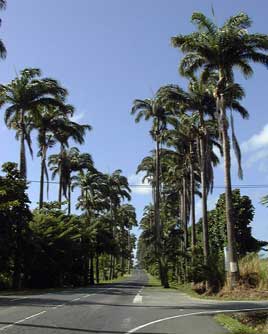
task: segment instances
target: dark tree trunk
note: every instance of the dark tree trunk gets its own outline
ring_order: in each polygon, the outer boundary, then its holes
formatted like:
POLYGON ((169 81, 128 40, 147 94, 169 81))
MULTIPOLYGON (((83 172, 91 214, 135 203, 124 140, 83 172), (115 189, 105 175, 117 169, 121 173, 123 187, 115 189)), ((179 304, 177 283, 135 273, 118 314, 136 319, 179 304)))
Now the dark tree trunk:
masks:
POLYGON ((169 288, 167 268, 166 262, 164 258, 162 246, 162 227, 160 219, 160 137, 159 118, 157 121, 156 144, 156 176, 155 199, 155 217, 156 239, 156 246, 157 256, 159 263, 159 270, 161 282, 164 288, 169 288))
POLYGON ((187 214, 187 197, 186 180, 186 176, 184 176, 183 179, 183 222, 184 240, 184 244, 185 252, 187 251, 188 245, 188 225, 187 219, 188 221, 187 214))
POLYGON ((99 283, 99 255, 100 254, 96 253, 96 281, 98 285, 99 283))
POLYGON ((109 280, 112 280, 113 278, 113 256, 111 253, 110 258, 110 263, 109 276, 109 280))
MULTIPOLYGON (((62 167, 60 162, 59 169, 59 186, 58 197, 59 207, 61 210, 62 194, 62 181, 63 183, 62 176, 62 167)), ((62 144, 61 143, 61 148, 60 152, 61 158, 62 160, 63 152, 64 148, 62 144)))
POLYGON ((43 206, 44 198, 43 200, 44 188, 44 176, 45 170, 46 158, 44 154, 44 149, 42 149, 41 167, 40 184, 40 189, 39 204, 39 208, 40 210, 43 206))
POLYGON ((201 177, 202 199, 202 219, 203 241, 204 262, 205 263, 203 264, 208 265, 209 252, 209 240, 208 229, 207 208, 207 178, 206 171, 205 150, 205 140, 204 135, 203 133, 200 140, 200 144, 201 168, 201 177))
POLYGON ((191 156, 190 165, 190 193, 191 201, 191 216, 192 234, 192 249, 194 250, 196 243, 196 238, 195 219, 195 181, 194 177, 193 158, 193 153, 192 142, 190 145, 190 151, 191 156))
POLYGON ((128 260, 128 273, 130 276, 131 270, 131 252, 130 237, 130 229, 128 232, 128 251, 129 255, 128 260))
POLYGON ((68 187, 68 215, 72 214, 71 213, 71 184, 69 184, 68 187))
POLYGON ((25 144, 25 140, 24 133, 21 133, 20 138, 20 173, 21 177, 25 178, 25 180, 27 175, 26 168, 26 157, 25 144))
POLYGON ((90 268, 89 281, 90 285, 94 285, 95 284, 94 277, 94 257, 95 256, 91 255, 90 260, 90 268))

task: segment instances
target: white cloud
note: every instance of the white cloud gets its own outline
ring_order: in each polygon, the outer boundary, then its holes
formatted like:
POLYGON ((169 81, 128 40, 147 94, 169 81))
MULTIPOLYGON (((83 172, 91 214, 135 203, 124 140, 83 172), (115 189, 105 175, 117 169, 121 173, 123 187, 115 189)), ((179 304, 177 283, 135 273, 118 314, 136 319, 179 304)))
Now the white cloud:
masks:
POLYGON ((72 121, 77 123, 83 119, 85 115, 85 113, 83 112, 77 112, 79 113, 74 113, 74 115, 70 118, 71 120, 72 121))
POLYGON ((144 173, 141 173, 137 174, 133 174, 128 177, 129 184, 133 186, 134 187, 131 187, 133 193, 137 194, 146 195, 150 195, 152 192, 148 179, 143 180, 145 174, 144 173))
POLYGON ((266 124, 260 132, 252 136, 246 141, 241 144, 241 148, 242 152, 245 157, 245 166, 248 168, 252 167, 254 164, 258 163, 257 167, 260 172, 267 172, 268 160, 268 124, 266 124))
POLYGON ((268 125, 267 123, 259 133, 254 135, 248 140, 242 143, 241 148, 244 153, 249 152, 255 151, 266 147, 268 148, 268 125))
POLYGON ((260 162, 259 166, 259 170, 265 171, 264 168, 264 159, 267 159, 268 157, 268 146, 267 149, 263 149, 259 151, 252 153, 247 160, 246 165, 247 167, 251 167, 254 163, 259 162, 260 162))

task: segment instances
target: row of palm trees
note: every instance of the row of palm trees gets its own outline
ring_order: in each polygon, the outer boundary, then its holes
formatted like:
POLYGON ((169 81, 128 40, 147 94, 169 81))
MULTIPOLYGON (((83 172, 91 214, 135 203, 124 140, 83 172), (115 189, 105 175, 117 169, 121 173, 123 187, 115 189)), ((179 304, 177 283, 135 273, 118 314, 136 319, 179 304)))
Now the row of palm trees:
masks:
POLYGON ((0 106, 5 109, 4 119, 8 128, 15 131, 16 137, 20 144, 20 148, 19 169, 22 177, 27 178, 27 171, 26 146, 33 157, 32 140, 32 134, 33 130, 37 130, 38 155, 41 160, 40 185, 39 207, 42 208, 44 200, 44 183, 49 181, 47 165, 47 151, 59 143, 60 147, 60 151, 58 155, 52 155, 49 160, 53 172, 52 176, 59 175, 59 193, 58 200, 61 205, 63 193, 67 199, 66 187, 70 187, 71 182, 70 175, 72 171, 77 171, 82 169, 86 166, 93 165, 92 158, 88 155, 80 155, 78 149, 75 148, 68 150, 70 140, 80 144, 84 143, 86 132, 92 129, 90 125, 77 123, 71 120, 75 111, 74 107, 66 102, 68 91, 64 88, 54 79, 41 77, 41 73, 40 69, 34 68, 28 68, 21 71, 19 75, 9 83, 5 85, 0 85, 0 106))
POLYGON ((136 114, 137 123, 143 116, 146 120, 153 119, 151 134, 156 143, 156 148, 152 156, 144 159, 138 169, 145 171, 153 186, 154 214, 156 249, 156 253, 159 260, 159 271, 163 286, 168 286, 167 271, 165 260, 160 256, 164 253, 161 238, 163 231, 163 206, 169 197, 177 197, 179 205, 179 210, 176 214, 183 230, 184 240, 184 252, 188 247, 188 222, 191 215, 191 222, 192 250, 196 242, 195 229, 195 195, 199 194, 202 198, 202 218, 204 265, 208 267, 210 258, 207 216, 207 198, 209 191, 213 191, 213 169, 220 160, 215 153, 217 147, 224 160, 226 216, 228 248, 230 265, 229 270, 229 281, 231 287, 235 286, 239 277, 232 211, 231 160, 231 142, 238 161, 238 175, 242 179, 241 154, 235 133, 233 111, 237 112, 244 118, 248 118, 249 114, 241 104, 245 94, 244 89, 234 79, 235 70, 239 71, 247 78, 253 74, 251 63, 259 63, 268 66, 268 36, 264 34, 250 33, 251 21, 247 14, 240 13, 231 17, 220 27, 202 13, 193 13, 192 21, 196 26, 196 30, 191 34, 172 37, 171 41, 173 46, 181 51, 183 55, 179 67, 180 74, 189 80, 188 91, 183 90, 179 85, 167 85, 159 89, 153 99, 135 100, 132 109, 132 114, 136 114))
MULTIPOLYGON (((132 264, 133 236, 130 231, 136 224, 136 216, 134 207, 129 204, 124 204, 124 200, 131 200, 130 191, 127 178, 121 175, 121 171, 117 170, 111 174, 103 174, 95 168, 93 160, 89 153, 83 153, 76 147, 69 147, 71 141, 80 145, 84 143, 87 131, 91 130, 91 126, 87 124, 78 124, 72 120, 75 110, 73 106, 67 103, 68 92, 54 79, 41 77, 41 70, 34 68, 28 68, 21 71, 17 77, 6 85, 0 85, 0 106, 5 109, 4 118, 8 128, 15 131, 16 137, 20 144, 19 168, 20 176, 27 181, 27 170, 26 147, 33 157, 32 138, 33 131, 37 131, 38 156, 41 160, 39 206, 40 211, 50 205, 44 202, 45 182, 47 182, 47 198, 49 190, 49 167, 52 173, 52 180, 59 180, 57 208, 61 209, 63 202, 63 197, 67 200, 68 206, 67 210, 70 217, 71 213, 71 193, 76 186, 81 190, 76 207, 81 210, 86 222, 83 236, 87 257, 85 263, 87 268, 90 259, 92 268, 97 250, 101 243, 97 243, 95 235, 97 230, 103 226, 103 220, 109 222, 111 239, 107 240, 108 243, 113 242, 113 249, 106 249, 102 252, 110 254, 109 273, 109 278, 113 278, 116 274, 116 267, 120 253, 121 271, 125 272, 125 261, 128 260, 128 270, 132 264), (48 151, 57 144, 59 145, 59 153, 48 156, 48 151)), ((84 271, 92 273, 91 284, 94 280, 94 269, 84 271)), ((85 274, 85 283, 87 280, 87 274, 85 274)))

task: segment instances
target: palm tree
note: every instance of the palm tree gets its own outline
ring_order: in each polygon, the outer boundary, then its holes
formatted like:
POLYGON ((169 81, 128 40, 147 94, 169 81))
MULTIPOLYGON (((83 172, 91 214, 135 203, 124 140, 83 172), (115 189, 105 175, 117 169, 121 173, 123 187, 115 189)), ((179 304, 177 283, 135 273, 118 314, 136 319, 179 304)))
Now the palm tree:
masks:
MULTIPOLYGON (((6 49, 4 44, 2 40, 0 40, 0 58, 3 59, 6 57, 6 49)), ((0 0, 0 10, 4 10, 6 7, 6 0, 0 0)), ((1 18, 0 20, 0 25, 1 23, 1 18)))
POLYGON ((32 125, 33 129, 37 129, 38 133, 38 137, 37 137, 39 148, 38 154, 41 158, 41 163, 40 186, 39 206, 40 210, 43 206, 44 188, 44 179, 46 176, 47 186, 47 196, 49 189, 49 179, 46 162, 48 149, 54 146, 56 143, 55 133, 61 126, 64 121, 64 118, 73 113, 73 107, 70 105, 63 105, 63 108, 49 106, 40 108, 40 112, 35 115, 32 119, 32 125))
MULTIPOLYGON (((95 173, 96 171, 94 167, 94 163, 92 158, 90 154, 88 153, 80 153, 78 149, 70 158, 70 174, 74 172, 78 172, 80 175, 84 175, 86 171, 87 172, 95 173)), ((72 187, 72 181, 76 181, 76 176, 71 176, 71 174, 69 177, 68 190, 68 213, 70 216, 71 212, 71 193, 74 187, 73 185, 72 187)))
POLYGON ((31 115, 37 114, 40 110, 40 107, 45 107, 49 105, 54 106, 62 106, 64 100, 67 94, 66 89, 62 88, 56 80, 48 78, 40 78, 41 74, 40 70, 35 68, 23 69, 18 76, 10 83, 6 85, 0 85, 0 105, 2 106, 6 104, 8 105, 5 112, 5 121, 8 127, 16 130, 16 138, 20 140, 20 170, 22 177, 26 178, 27 170, 26 162, 25 141, 27 142, 31 155, 32 155, 30 132, 31 127, 29 127, 31 115))
MULTIPOLYGON (((108 197, 110 205, 110 214, 111 218, 110 231, 115 239, 115 230, 117 222, 117 212, 120 205, 121 201, 125 199, 129 201, 131 198, 131 190, 129 186, 127 178, 121 174, 123 172, 119 169, 110 174, 104 174, 104 176, 108 191, 108 197)), ((114 271, 115 257, 111 253, 110 260, 110 270, 109 275, 110 279, 114 278, 114 271)))
MULTIPOLYGON (((77 208, 79 208, 86 212, 85 225, 89 227, 94 223, 94 218, 98 217, 99 212, 104 210, 108 211, 110 207, 109 190, 107 184, 105 175, 97 171, 91 171, 84 174, 80 173, 76 179, 76 185, 79 185, 81 188, 81 196, 79 196, 78 201, 77 208)), ((84 257, 85 258, 84 265, 84 280, 86 286, 88 279, 88 273, 90 272, 90 284, 94 284, 94 275, 93 268, 94 250, 91 243, 89 246, 89 241, 86 235, 82 239, 83 246, 85 252, 84 257), (90 260, 90 267, 90 271, 89 270, 89 258, 90 260)))
POLYGON ((161 255, 161 249, 162 245, 161 238, 160 205, 160 147, 161 137, 162 131, 166 128, 167 118, 170 115, 156 98, 155 99, 135 100, 132 107, 131 114, 137 114, 135 121, 138 122, 143 118, 146 120, 153 119, 153 127, 151 132, 152 136, 156 143, 156 157, 155 161, 156 165, 155 170, 155 184, 156 182, 155 191, 155 219, 156 233, 157 235, 156 240, 159 263, 159 271, 162 285, 165 287, 169 287, 167 275, 166 264, 162 262, 161 255))
POLYGON ((86 169, 88 171, 93 168, 93 161, 91 156, 87 153, 81 154, 77 147, 73 147, 69 149, 65 149, 59 154, 54 154, 49 157, 49 165, 52 171, 52 178, 54 179, 57 174, 61 174, 61 183, 62 191, 66 199, 68 199, 68 214, 71 215, 71 202, 72 178, 71 174, 74 172, 81 172, 86 169))
POLYGON ((57 173, 59 176, 59 186, 58 199, 59 205, 61 208, 62 195, 63 191, 66 198, 67 196, 67 187, 68 183, 65 182, 63 172, 63 166, 66 154, 66 149, 69 145, 69 140, 71 139, 75 141, 76 143, 83 144, 85 136, 87 130, 91 130, 91 125, 84 125, 78 124, 66 118, 63 118, 61 125, 54 133, 55 138, 60 144, 60 151, 59 155, 52 155, 49 161, 49 165, 54 165, 53 169, 54 177, 57 173), (58 165, 58 167, 55 167, 56 162, 58 165))
MULTIPOLYGON (((188 154, 195 145, 196 147, 198 160, 200 169, 202 196, 202 216, 203 238, 204 264, 208 265, 209 251, 208 222, 207 215, 207 196, 210 189, 212 192, 213 178, 213 169, 211 163, 213 157, 216 165, 217 159, 213 153, 213 146, 218 146, 213 124, 211 126, 211 121, 206 121, 206 118, 211 118, 215 112, 216 106, 212 91, 214 81, 214 77, 210 77, 209 81, 206 85, 201 81, 192 76, 189 85, 188 91, 185 91, 177 85, 170 85, 164 86, 159 89, 158 94, 161 100, 167 107, 172 108, 179 115, 179 120, 174 123, 175 127, 175 131, 172 137, 177 138, 177 148, 181 148, 181 144, 182 137, 188 141, 188 154), (188 139, 180 128, 182 120, 187 121, 187 111, 192 114, 191 122, 188 118, 189 129, 187 131, 188 139), (189 134, 191 138, 189 139, 189 134)), ((193 195, 193 182, 191 186, 192 210, 194 205, 193 195)), ((195 216, 192 213, 192 218, 195 216)), ((194 222, 192 222, 193 226, 194 229, 194 222)), ((191 235, 194 237, 194 233, 191 235)), ((185 125, 184 130, 185 133, 185 125)))
MULTIPOLYGON (((192 22, 197 24, 198 31, 187 35, 180 35, 172 38, 173 46, 179 48, 185 55, 180 64, 180 72, 185 75, 195 72, 201 69, 203 79, 206 79, 213 70, 218 71, 218 82, 215 94, 219 117, 219 130, 222 137, 224 160, 225 180, 226 214, 228 248, 230 263, 230 286, 233 287, 237 282, 239 274, 237 263, 237 254, 235 248, 235 244, 234 223, 232 215, 232 193, 230 167, 231 166, 230 149, 230 141, 228 133, 228 117, 226 111, 226 98, 228 87, 233 82, 234 74, 234 69, 238 69, 246 78, 253 74, 253 70, 250 63, 259 63, 268 66, 268 36, 265 34, 249 33, 248 28, 250 29, 252 22, 246 13, 240 13, 231 17, 224 23, 222 27, 219 27, 202 13, 194 13, 192 16, 192 22)), ((238 148, 236 138, 233 136, 235 146, 239 158, 240 154, 238 148)))
POLYGON ((128 268, 130 268, 131 254, 131 250, 132 250, 130 242, 130 230, 135 226, 137 226, 137 222, 135 208, 130 204, 124 204, 119 207, 117 214, 117 218, 119 223, 120 233, 119 241, 121 256, 121 271, 124 275, 125 271, 125 259, 129 260, 128 261, 128 268))

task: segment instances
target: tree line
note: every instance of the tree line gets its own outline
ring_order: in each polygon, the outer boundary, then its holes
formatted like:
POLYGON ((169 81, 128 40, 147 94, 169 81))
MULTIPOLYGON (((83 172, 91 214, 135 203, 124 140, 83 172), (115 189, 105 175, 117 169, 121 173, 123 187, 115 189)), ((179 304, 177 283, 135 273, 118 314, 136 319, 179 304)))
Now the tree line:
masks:
MULTIPOLYGON (((86 285, 114 278, 130 271, 133 265, 133 250, 135 246, 135 236, 130 230, 137 225, 135 208, 127 202, 131 200, 131 191, 127 179, 119 168, 110 174, 99 171, 94 164, 92 156, 86 152, 81 152, 77 146, 70 147, 71 142, 81 146, 92 127, 88 124, 79 124, 72 119, 76 111, 74 106, 68 103, 68 90, 53 78, 43 77, 40 68, 26 68, 19 72, 11 82, 0 85, 0 104, 7 128, 15 132, 15 137, 19 143, 19 163, 7 162, 2 165, 2 174, 0 178, 0 288, 12 288, 54 287, 86 285), (28 186, 27 175, 27 149, 34 158, 33 141, 33 133, 38 147, 37 156, 40 160, 40 186, 38 208, 31 210, 27 190, 28 186), (45 201, 45 194, 49 194, 49 170, 53 179, 58 179, 58 199, 54 202, 45 201), (76 201, 76 214, 72 214, 72 191, 78 187, 80 194, 76 201), (58 147, 58 153, 49 155, 50 149, 58 147)), ((6 54, 4 43, 0 40, 0 57, 4 58, 6 54)), ((5 9, 6 1, 0 0, 0 8, 5 9)))
MULTIPOLYGON (((238 177, 243 177, 239 144, 236 136, 233 113, 236 113, 246 120, 250 114, 242 104, 245 92, 242 86, 236 82, 235 72, 240 72, 246 79, 253 75, 252 63, 258 63, 268 67, 268 35, 250 32, 252 21, 246 13, 240 13, 227 19, 222 26, 218 26, 213 20, 199 12, 195 12, 190 19, 196 28, 192 33, 185 35, 181 34, 171 38, 171 44, 181 52, 183 56, 179 65, 179 74, 188 80, 188 90, 176 84, 171 84, 160 87, 153 98, 135 100, 131 111, 138 123, 142 118, 152 121, 151 136, 155 142, 155 148, 150 155, 144 158, 138 167, 138 172, 143 171, 153 188, 153 204, 145 208, 142 223, 143 230, 139 242, 139 256, 142 263, 158 264, 158 273, 164 287, 168 287, 174 258, 177 262, 176 268, 178 280, 189 281, 197 267, 203 271, 202 281, 206 282, 206 290, 212 289, 216 273, 214 264, 218 263, 218 269, 222 268, 215 258, 212 229, 219 225, 219 219, 207 210, 207 200, 209 193, 213 191, 214 169, 223 157, 225 190, 224 199, 224 220, 225 228, 221 230, 221 237, 223 241, 215 254, 223 253, 223 246, 228 246, 228 281, 231 288, 235 287, 239 280, 238 258, 246 253, 240 251, 237 215, 235 210, 231 179, 231 147, 233 148, 238 164, 238 177), (196 225, 195 202, 198 195, 202 200, 202 220, 196 225), (153 253, 147 254, 144 245, 151 245, 153 253), (200 232, 202 237, 202 248, 200 242, 200 232)), ((247 251, 260 249, 256 242, 255 247, 249 247, 247 251)), ((251 220, 249 216, 244 223, 244 227, 249 225, 251 220)))

